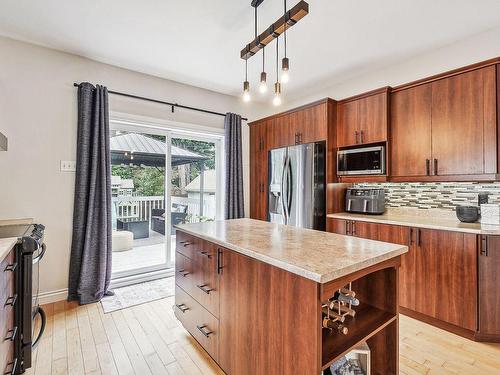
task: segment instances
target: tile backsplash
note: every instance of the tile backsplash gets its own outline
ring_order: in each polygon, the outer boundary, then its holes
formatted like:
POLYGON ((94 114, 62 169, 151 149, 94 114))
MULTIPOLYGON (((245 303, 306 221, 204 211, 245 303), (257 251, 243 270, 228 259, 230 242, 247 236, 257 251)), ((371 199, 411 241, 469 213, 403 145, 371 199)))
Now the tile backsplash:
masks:
POLYGON ((477 205, 478 193, 489 193, 489 203, 500 203, 500 182, 490 183, 469 183, 455 182, 453 183, 359 183, 354 185, 357 187, 376 187, 385 189, 387 207, 413 207, 423 209, 429 209, 433 208, 449 210, 455 210, 455 206, 468 205, 477 205))

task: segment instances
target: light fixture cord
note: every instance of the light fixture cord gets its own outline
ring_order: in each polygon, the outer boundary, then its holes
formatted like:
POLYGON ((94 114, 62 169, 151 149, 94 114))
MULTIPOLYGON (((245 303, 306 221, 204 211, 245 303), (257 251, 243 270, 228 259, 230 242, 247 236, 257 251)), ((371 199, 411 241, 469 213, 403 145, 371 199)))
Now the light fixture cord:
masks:
POLYGON ((277 82, 279 82, 279 35, 276 39, 276 74, 277 82))
POLYGON ((284 0, 284 15, 285 19, 284 30, 284 57, 287 57, 287 18, 287 4, 286 0, 284 0))
POLYGON ((262 49, 262 72, 265 72, 265 45, 262 49))
POLYGON ((255 8, 255 39, 257 39, 257 31, 258 27, 257 22, 257 5, 255 8))

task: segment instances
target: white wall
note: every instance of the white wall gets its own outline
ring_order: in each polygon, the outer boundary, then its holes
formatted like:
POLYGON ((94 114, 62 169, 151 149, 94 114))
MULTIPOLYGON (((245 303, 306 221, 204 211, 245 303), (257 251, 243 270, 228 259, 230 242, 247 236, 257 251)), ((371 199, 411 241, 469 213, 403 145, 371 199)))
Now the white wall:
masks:
POLYGON ((328 84, 328 82, 313 89, 296 94, 285 101, 283 108, 279 108, 279 112, 326 97, 330 97, 337 100, 341 99, 385 86, 395 86, 464 66, 500 56, 500 28, 496 28, 427 53, 411 57, 404 61, 395 62, 383 69, 360 75, 335 84, 328 84))
MULTIPOLYGON (((77 114, 77 92, 72 83, 85 81, 107 85, 111 89, 221 112, 232 111, 252 119, 260 117, 258 104, 246 105, 237 98, 103 64, 77 56, 0 37, 0 129, 9 139, 9 152, 0 152, 0 218, 32 217, 36 221, 46 225, 47 255, 40 268, 41 293, 66 289, 71 240, 74 183, 75 173, 60 172, 60 160, 76 160, 77 114)), ((110 95, 110 110, 120 112, 219 128, 223 128, 223 117, 178 109, 174 115, 164 106, 110 95)), ((243 142, 244 148, 245 187, 248 187, 248 127, 244 126, 243 142)), ((246 202, 248 208, 248 188, 246 188, 246 202)))

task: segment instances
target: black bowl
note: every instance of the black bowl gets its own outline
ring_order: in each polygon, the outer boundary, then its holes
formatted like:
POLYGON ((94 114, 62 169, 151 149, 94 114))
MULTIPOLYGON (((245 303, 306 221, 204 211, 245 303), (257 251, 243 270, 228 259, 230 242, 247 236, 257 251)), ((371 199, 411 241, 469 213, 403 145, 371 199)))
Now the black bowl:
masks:
POLYGON ((478 221, 478 220, 480 216, 479 211, 479 207, 475 206, 458 206, 456 209, 456 213, 457 217, 461 222, 472 223, 478 221))

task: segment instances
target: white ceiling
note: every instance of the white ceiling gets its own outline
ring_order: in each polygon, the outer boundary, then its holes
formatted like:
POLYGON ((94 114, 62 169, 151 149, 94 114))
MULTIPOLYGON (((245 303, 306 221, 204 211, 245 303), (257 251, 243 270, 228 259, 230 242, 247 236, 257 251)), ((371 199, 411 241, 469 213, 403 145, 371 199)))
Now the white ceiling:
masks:
MULTIPOLYGON (((104 0, 69 1, 65 0, 0 0, 0 34, 84 56, 99 61, 201 87, 228 94, 239 95, 244 77, 244 62, 239 57, 240 50, 253 38, 253 10, 250 6, 250 0, 104 0)), ((339 82, 358 73, 379 68, 423 52, 435 49, 474 34, 500 26, 500 0, 308 0, 311 12, 288 32, 288 51, 291 81, 284 89, 292 96, 298 96, 302 89, 310 89, 317 85, 339 82)), ((280 16, 283 8, 283 0, 266 0, 259 8, 259 32, 280 16)), ((260 54, 249 60, 249 79, 253 89, 257 86, 262 60, 260 54)), ((270 82, 275 81, 275 43, 266 50, 266 65, 270 82)), ((299 0, 288 0, 289 8, 299 0)))

